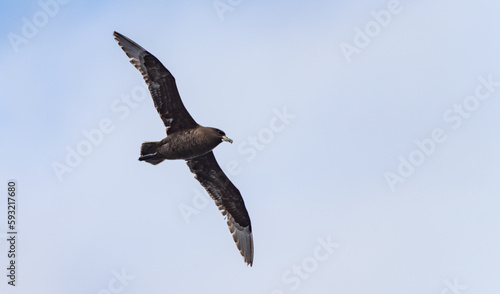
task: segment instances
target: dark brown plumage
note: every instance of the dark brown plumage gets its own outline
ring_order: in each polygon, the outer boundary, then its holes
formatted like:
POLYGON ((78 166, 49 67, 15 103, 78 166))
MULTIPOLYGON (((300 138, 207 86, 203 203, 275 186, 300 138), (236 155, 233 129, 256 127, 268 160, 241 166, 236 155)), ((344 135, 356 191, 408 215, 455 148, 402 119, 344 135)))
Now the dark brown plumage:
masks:
POLYGON ((158 59, 133 41, 114 31, 115 38, 129 58, 131 63, 140 71, 149 88, 156 108, 164 124, 167 128, 167 137, 158 142, 146 142, 142 144, 140 160, 156 165, 167 159, 184 159, 195 177, 207 191, 218 207, 226 217, 229 228, 235 242, 246 263, 252 266, 253 260, 253 239, 250 219, 239 190, 231 183, 218 164, 212 150, 223 141, 232 142, 220 129, 201 126, 195 122, 184 106, 178 92, 174 77, 161 63, 158 59))

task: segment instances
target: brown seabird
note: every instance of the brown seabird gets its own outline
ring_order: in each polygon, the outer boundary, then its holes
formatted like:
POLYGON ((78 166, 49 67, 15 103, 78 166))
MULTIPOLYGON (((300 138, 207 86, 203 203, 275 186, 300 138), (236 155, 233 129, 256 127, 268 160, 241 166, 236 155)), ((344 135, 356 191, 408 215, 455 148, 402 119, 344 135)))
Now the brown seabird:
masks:
POLYGON ((218 207, 226 218, 229 229, 238 248, 246 263, 251 266, 253 262, 253 239, 250 219, 242 197, 239 191, 224 173, 218 164, 212 151, 217 146, 224 141, 232 143, 233 141, 226 136, 224 132, 215 128, 198 125, 185 108, 179 95, 175 80, 171 73, 165 68, 157 58, 133 41, 117 32, 114 33, 115 38, 134 66, 140 71, 150 90, 155 106, 167 130, 167 137, 158 142, 146 142, 142 144, 140 160, 156 165, 165 160, 181 159, 186 160, 188 166, 195 177, 207 191, 218 207))

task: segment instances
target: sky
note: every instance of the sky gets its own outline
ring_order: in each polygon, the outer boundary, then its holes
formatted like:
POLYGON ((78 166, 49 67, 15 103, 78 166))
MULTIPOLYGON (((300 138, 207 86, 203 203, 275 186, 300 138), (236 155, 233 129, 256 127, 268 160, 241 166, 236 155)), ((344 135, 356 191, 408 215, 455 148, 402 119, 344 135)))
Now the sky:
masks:
POLYGON ((500 25, 498 1, 363 0, 359 1, 247 1, 243 0, 177 1, 107 1, 45 0, 20 2, 4 1, 0 4, 0 181, 3 191, 0 200, 0 293, 228 293, 437 293, 498 293, 500 268, 500 198, 500 115, 500 25), (252 222, 255 251, 254 266, 246 266, 234 243, 222 215, 183 161, 166 161, 156 166, 137 161, 142 142, 164 139, 166 133, 141 76, 112 37, 113 30, 124 34, 156 56, 174 74, 184 105, 199 124, 221 128, 235 143, 220 145, 213 151, 220 165, 242 194, 252 222), (9 183, 15 186, 15 228, 8 228, 9 183), (12 261, 15 265, 13 281, 9 276, 12 261))

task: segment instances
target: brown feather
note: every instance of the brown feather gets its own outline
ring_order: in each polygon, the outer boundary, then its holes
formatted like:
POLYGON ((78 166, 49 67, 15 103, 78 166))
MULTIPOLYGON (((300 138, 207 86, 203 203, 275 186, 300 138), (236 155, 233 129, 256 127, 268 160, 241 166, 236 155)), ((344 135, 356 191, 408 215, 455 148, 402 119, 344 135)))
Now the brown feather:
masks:
POLYGON ((192 173, 196 174, 196 178, 207 191, 218 207, 227 218, 227 223, 235 241, 237 246, 245 260, 247 264, 252 265, 254 252, 253 245, 253 239, 250 218, 247 211, 242 197, 239 191, 224 173, 218 164, 212 151, 206 154, 186 161, 192 173))
POLYGON ((149 88, 156 108, 164 124, 167 128, 167 134, 169 134, 182 130, 196 127, 198 125, 191 116, 183 104, 178 91, 174 77, 162 64, 157 58, 133 41, 117 32, 113 33, 120 46, 131 60, 130 61, 141 73, 149 88))

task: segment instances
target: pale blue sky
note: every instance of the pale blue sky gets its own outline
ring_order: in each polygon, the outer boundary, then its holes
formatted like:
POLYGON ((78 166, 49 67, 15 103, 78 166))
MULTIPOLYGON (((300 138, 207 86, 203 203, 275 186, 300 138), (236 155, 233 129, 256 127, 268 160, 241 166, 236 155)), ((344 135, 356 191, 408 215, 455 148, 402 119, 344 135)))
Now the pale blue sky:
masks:
MULTIPOLYGON (((211 1, 169 2, 147 1, 72 1, 61 5, 25 43, 12 45, 12 34, 23 37, 24 18, 41 22, 46 14, 38 2, 0 3, 0 84, 1 180, 17 179, 19 187, 19 267, 17 288, 0 283, 1 292, 12 293, 239 293, 452 293, 457 282, 459 293, 497 293, 500 289, 499 176, 500 170, 500 85, 499 1, 394 1, 366 0, 355 3, 327 1, 221 1, 238 4, 220 18, 211 1), (141 142, 162 139, 166 133, 148 94, 142 98, 144 82, 111 35, 115 30, 129 37, 158 57, 176 78, 183 102, 199 124, 222 128, 235 144, 222 144, 214 151, 220 164, 242 193, 252 221, 255 245, 254 267, 246 267, 236 248, 221 214, 182 161, 172 161, 153 166, 137 160, 141 142), (346 59, 341 46, 355 46, 355 39, 365 43, 346 59), (104 123, 107 133, 94 137, 95 145, 86 136, 104 123), (78 160, 71 157, 68 150, 89 151, 78 160), (441 131, 442 142, 428 143, 434 131, 441 131), (133 277, 121 284, 116 277, 122 270, 133 277), (60 164, 72 172, 56 174, 52 166, 60 164), (435 145, 426 152, 419 149, 415 141, 435 145), (463 121, 459 127, 443 118, 444 114, 463 121), (403 181, 391 185, 385 179, 389 173, 403 181), (188 207, 197 214, 186 216, 180 211, 188 207), (336 243, 338 247, 321 247, 325 242, 336 243), (375 22, 378 17, 386 20, 385 27, 375 22), (276 114, 290 113, 287 121, 276 114), (413 170, 403 176, 398 169, 413 170), (489 98, 480 101, 476 93, 489 98), (251 144, 255 136, 260 146, 251 144)), ((0 268, 8 264, 4 238, 0 243, 0 268)), ((6 231, 6 213, 0 213, 0 238, 6 231)), ((0 211, 6 211, 6 201, 0 201, 0 211)))

